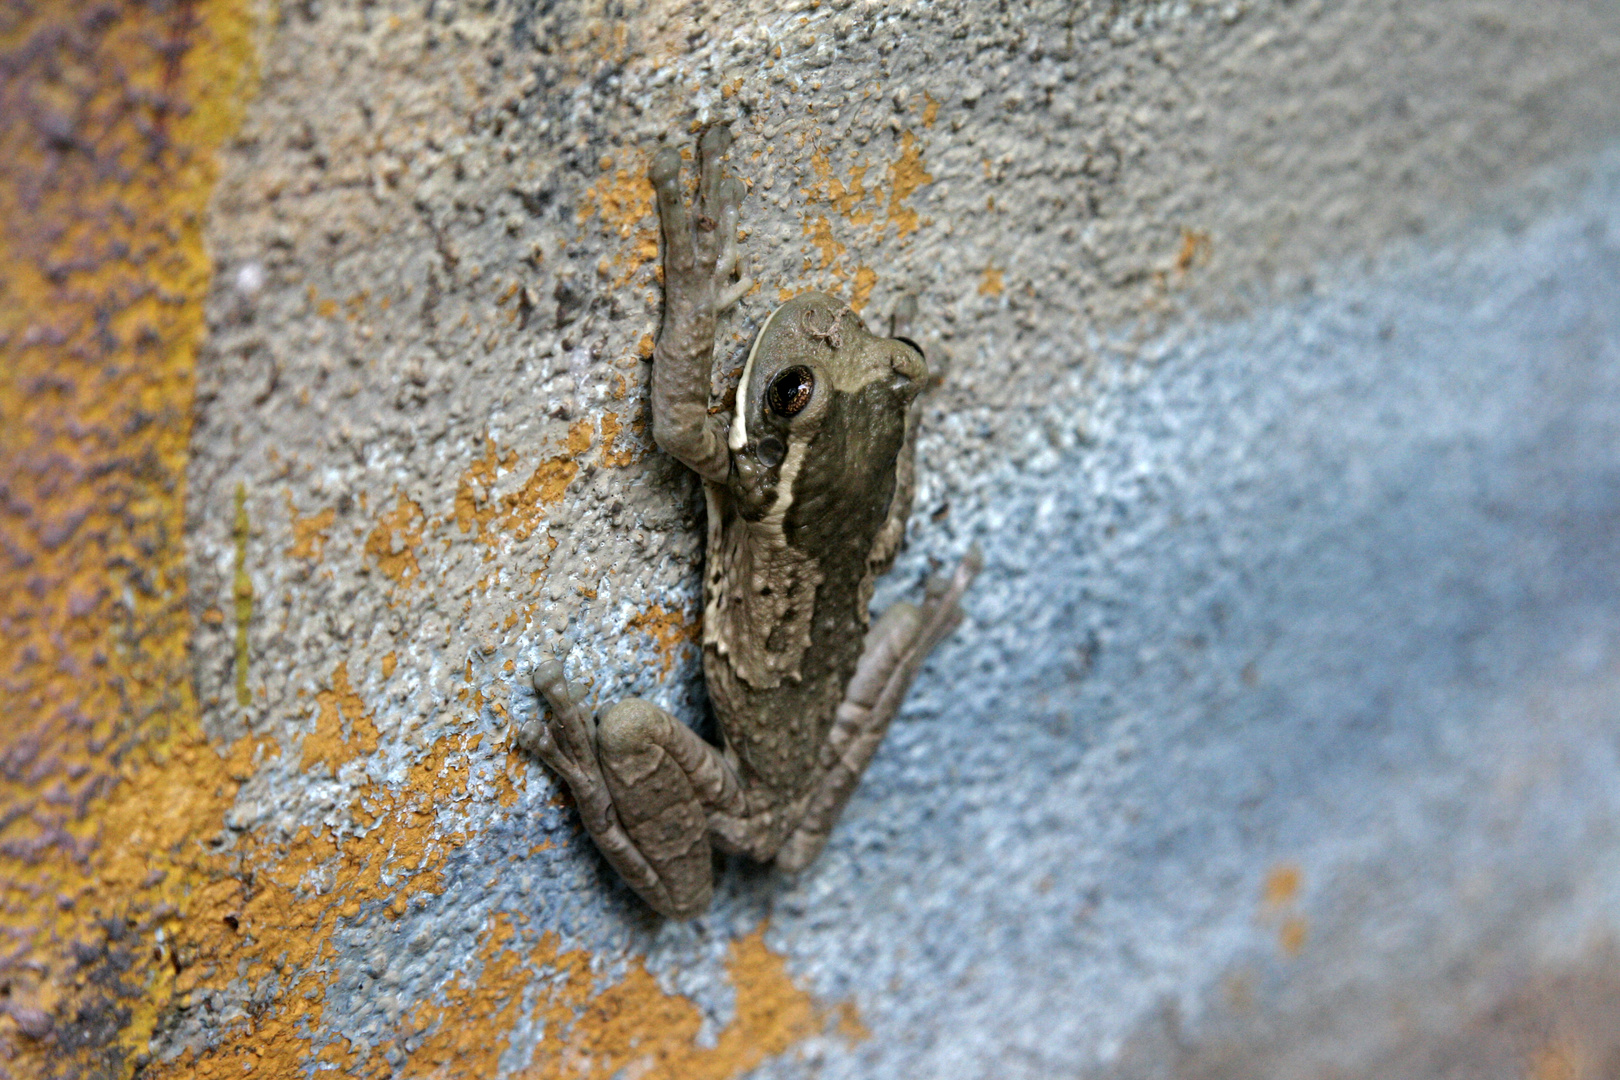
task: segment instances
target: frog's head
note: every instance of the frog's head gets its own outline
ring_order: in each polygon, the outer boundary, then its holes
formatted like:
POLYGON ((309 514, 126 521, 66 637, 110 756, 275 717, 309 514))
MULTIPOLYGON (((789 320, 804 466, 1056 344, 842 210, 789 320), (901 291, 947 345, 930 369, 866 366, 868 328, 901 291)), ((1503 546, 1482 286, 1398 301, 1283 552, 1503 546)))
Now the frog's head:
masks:
POLYGON ((904 440, 909 407, 926 381, 927 369, 921 349, 905 339, 875 337, 847 305, 824 293, 806 293, 781 305, 766 320, 749 354, 741 378, 729 444, 740 475, 749 487, 772 489, 771 508, 784 515, 791 503, 800 513, 882 515, 893 490, 896 460, 904 440))

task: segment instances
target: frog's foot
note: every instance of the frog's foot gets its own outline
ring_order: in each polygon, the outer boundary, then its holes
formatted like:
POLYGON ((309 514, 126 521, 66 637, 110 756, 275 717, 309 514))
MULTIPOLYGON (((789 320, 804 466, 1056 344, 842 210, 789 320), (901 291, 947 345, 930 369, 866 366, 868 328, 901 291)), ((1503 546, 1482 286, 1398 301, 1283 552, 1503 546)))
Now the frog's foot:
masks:
POLYGON ((896 604, 884 613, 869 631, 859 663, 836 714, 833 728, 821 752, 822 781, 810 798, 800 824, 774 857, 777 867, 790 872, 803 868, 819 854, 845 805, 878 748, 925 658, 961 621, 960 599, 984 562, 979 548, 975 544, 950 578, 930 583, 924 605, 896 604))
POLYGON ((732 142, 728 126, 716 125, 705 133, 699 145, 699 183, 693 214, 689 214, 682 196, 680 180, 681 158, 674 148, 664 148, 655 157, 648 173, 655 190, 666 244, 665 273, 666 304, 673 309, 688 308, 710 317, 729 308, 754 286, 747 276, 733 282, 740 260, 737 233, 738 215, 747 188, 738 178, 724 175, 722 159, 732 142))
POLYGON ((949 578, 941 576, 930 579, 925 588, 925 602, 923 606, 923 635, 919 642, 924 657, 961 622, 960 601, 967 588, 983 567, 982 549, 975 542, 949 578))
POLYGON ((599 723, 581 705, 586 690, 566 680, 560 663, 550 659, 537 666, 531 680, 550 706, 551 717, 518 729, 518 742, 538 755, 569 784, 585 826, 608 861, 649 905, 668 918, 689 918, 707 909, 712 893, 711 847, 708 840, 710 815, 738 816, 744 809, 740 783, 719 753, 683 724, 652 703, 631 697, 607 709, 599 723))
POLYGON ((916 295, 908 292, 900 298, 890 316, 890 337, 911 341, 914 335, 914 327, 919 311, 919 305, 916 295))
POLYGON ((587 692, 583 684, 569 684, 565 677, 562 664, 555 659, 547 659, 537 666, 531 677, 532 684, 550 706, 550 717, 542 709, 536 719, 518 724, 515 733, 518 743, 541 759, 567 782, 578 798, 582 790, 603 787, 595 749, 595 718, 582 704, 587 692))

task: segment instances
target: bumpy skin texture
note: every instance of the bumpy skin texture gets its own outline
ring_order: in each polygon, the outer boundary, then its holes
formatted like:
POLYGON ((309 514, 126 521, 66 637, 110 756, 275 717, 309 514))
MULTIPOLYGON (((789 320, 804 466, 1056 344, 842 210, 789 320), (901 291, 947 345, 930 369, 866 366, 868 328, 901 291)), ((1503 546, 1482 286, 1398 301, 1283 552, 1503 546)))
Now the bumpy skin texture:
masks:
POLYGON ((725 744, 717 749, 649 701, 628 698, 595 719, 556 659, 539 664, 532 678, 550 713, 518 729, 519 738, 570 784, 586 827, 610 862, 653 908, 674 919, 705 911, 712 897, 712 854, 717 848, 797 871, 817 856, 928 654, 961 620, 959 600, 980 563, 975 551, 948 580, 932 584, 922 605, 896 604, 868 628, 874 578, 893 562, 911 507, 917 396, 928 376, 922 352, 903 338, 876 338, 844 303, 824 294, 808 293, 781 306, 765 321, 744 368, 731 423, 708 412, 715 318, 752 286, 747 278, 732 282, 738 261, 735 225, 745 188, 721 168, 730 133, 716 126, 700 141, 698 198, 690 214, 681 194, 679 153, 666 147, 648 171, 657 193, 665 250, 665 313, 652 364, 653 431, 658 445, 704 478, 709 520, 703 641, 706 680, 725 744))

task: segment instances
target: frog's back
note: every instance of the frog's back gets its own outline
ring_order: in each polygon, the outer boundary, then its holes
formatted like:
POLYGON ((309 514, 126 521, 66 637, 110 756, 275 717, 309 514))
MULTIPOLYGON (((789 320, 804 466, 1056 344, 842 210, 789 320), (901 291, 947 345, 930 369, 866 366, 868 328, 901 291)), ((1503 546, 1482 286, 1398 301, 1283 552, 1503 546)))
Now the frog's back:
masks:
POLYGON ((819 771, 818 758, 837 709, 861 656, 873 584, 868 562, 895 492, 891 468, 888 485, 859 500, 795 499, 778 521, 768 514, 754 521, 742 516, 726 489, 708 485, 709 532, 705 584, 704 659, 709 694, 728 747, 749 779, 761 781, 787 797, 810 785, 819 771))

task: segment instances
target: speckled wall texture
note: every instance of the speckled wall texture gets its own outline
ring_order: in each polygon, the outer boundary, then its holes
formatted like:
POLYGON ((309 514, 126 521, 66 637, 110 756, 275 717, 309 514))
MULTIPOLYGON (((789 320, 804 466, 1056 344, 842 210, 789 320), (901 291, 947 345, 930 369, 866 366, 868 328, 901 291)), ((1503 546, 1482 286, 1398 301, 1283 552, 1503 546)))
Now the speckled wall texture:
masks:
POLYGON ((1605 0, 1031 3, 99 0, 13 0, 0 25, 0 1077, 917 1077, 1351 1076, 1596 1078, 1620 1075, 1620 169, 1620 8, 1605 0), (695 481, 650 445, 645 397, 660 297, 648 158, 725 119, 745 180, 743 263, 760 285, 722 325, 717 398, 770 307, 803 289, 833 290, 876 323, 907 292, 920 298, 922 340, 944 376, 924 401, 918 506, 887 601, 978 542, 988 560, 961 628, 928 666, 820 862, 796 877, 728 863, 711 913, 686 925, 657 920, 605 867, 555 780, 511 743, 510 722, 537 709, 525 673, 554 650, 603 702, 636 692, 705 724, 696 640, 702 507, 695 481))

